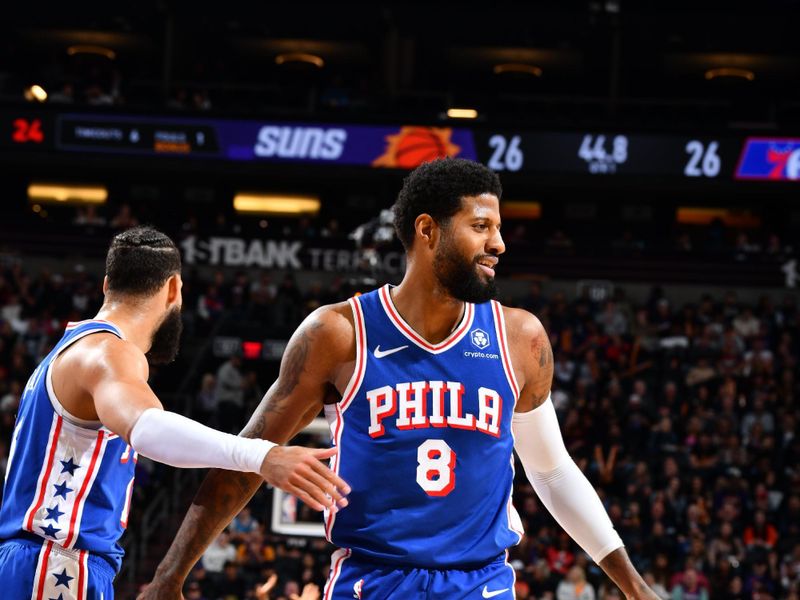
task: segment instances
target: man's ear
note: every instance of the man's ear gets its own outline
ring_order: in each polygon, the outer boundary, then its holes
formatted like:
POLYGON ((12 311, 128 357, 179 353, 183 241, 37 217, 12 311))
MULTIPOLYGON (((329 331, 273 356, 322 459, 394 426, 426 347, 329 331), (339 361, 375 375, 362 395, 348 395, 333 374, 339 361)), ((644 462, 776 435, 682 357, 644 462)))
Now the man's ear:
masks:
POLYGON ((108 291, 108 275, 104 276, 102 290, 104 295, 107 295, 108 291))
POLYGON ((167 305, 170 306, 176 304, 180 304, 182 281, 180 275, 176 273, 169 277, 166 283, 167 289, 167 305))
POLYGON ((424 213, 415 218, 415 227, 416 235, 426 247, 433 248, 438 238, 439 232, 439 228, 438 224, 431 215, 424 213))

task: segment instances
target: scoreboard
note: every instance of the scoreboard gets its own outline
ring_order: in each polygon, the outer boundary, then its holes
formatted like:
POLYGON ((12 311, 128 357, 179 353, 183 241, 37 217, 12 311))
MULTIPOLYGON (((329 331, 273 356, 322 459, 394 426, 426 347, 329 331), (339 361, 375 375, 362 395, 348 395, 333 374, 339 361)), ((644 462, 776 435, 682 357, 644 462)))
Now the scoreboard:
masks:
POLYGON ((168 156, 219 161, 309 163, 407 169, 439 156, 456 156, 480 161, 498 172, 544 175, 570 175, 603 178, 624 178, 630 176, 655 176, 677 180, 756 181, 800 181, 800 137, 751 137, 729 134, 717 136, 668 133, 642 133, 622 131, 544 131, 432 125, 313 123, 75 113, 23 111, 0 113, 0 149, 27 152, 139 155, 147 158, 168 156))
POLYGON ((484 151, 481 158, 491 168, 498 171, 523 171, 544 173, 585 174, 602 176, 657 175, 692 178, 731 179, 738 156, 739 142, 733 139, 692 136, 632 134, 613 132, 558 133, 544 132, 518 133, 505 131, 478 135, 479 145, 484 151))

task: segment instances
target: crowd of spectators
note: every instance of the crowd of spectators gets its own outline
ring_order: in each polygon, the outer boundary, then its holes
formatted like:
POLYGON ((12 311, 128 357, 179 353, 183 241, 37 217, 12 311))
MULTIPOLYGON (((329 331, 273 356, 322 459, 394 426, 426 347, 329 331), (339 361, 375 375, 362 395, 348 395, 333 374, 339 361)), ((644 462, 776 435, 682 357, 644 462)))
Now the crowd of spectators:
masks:
MULTIPOLYGON (((750 230, 726 226, 719 218, 707 225, 682 225, 676 222, 666 229, 660 224, 619 230, 617 219, 609 219, 604 226, 585 230, 575 223, 573 227, 552 228, 549 224, 538 221, 518 221, 507 218, 504 223, 504 241, 513 250, 534 252, 538 255, 558 257, 604 256, 618 258, 636 258, 659 257, 682 259, 690 257, 730 261, 741 264, 763 263, 782 264, 797 256, 790 235, 783 235, 775 229, 750 230)), ((381 220, 391 221, 391 213, 384 210, 380 217, 367 222, 358 214, 333 218, 327 215, 299 218, 267 218, 239 215, 233 218, 223 212, 191 212, 176 228, 181 236, 229 236, 285 238, 313 241, 355 239, 363 246, 375 245, 379 237, 378 245, 391 246, 394 240, 393 231, 389 228, 390 234, 381 236, 381 220)), ((92 206, 78 208, 70 223, 75 227, 114 231, 138 224, 141 219, 128 203, 103 209, 92 206)), ((138 207, 146 222, 156 219, 159 208, 138 207)))
MULTIPOLYGON (((573 297, 532 284, 526 295, 502 300, 537 313, 550 335, 556 361, 552 394, 569 451, 598 491, 631 556, 662 599, 700 600, 708 598, 775 600, 800 599, 800 440, 796 434, 800 411, 797 404, 800 339, 796 295, 778 299, 765 296, 753 304, 741 303, 733 291, 721 297, 700 296, 693 302, 678 304, 657 286, 644 302, 631 301, 621 288, 599 303, 586 294, 573 297)), ((0 468, 4 468, 19 395, 35 364, 61 335, 65 322, 92 316, 102 300, 99 280, 78 267, 69 273, 30 272, 16 262, 0 266, 0 468)), ((208 551, 188 582, 187 598, 264 598, 263 584, 276 574, 278 583, 266 594, 274 599, 300 595, 305 584, 324 585, 331 548, 322 540, 274 535, 266 524, 272 494, 265 487, 208 551)), ((623 597, 549 517, 519 468, 514 497, 528 535, 509 555, 517 575, 516 590, 518 599, 610 599, 623 597)), ((299 286, 290 276, 275 283, 268 274, 252 280, 242 274, 219 273, 213 283, 187 278, 186 317, 201 334, 203 318, 211 322, 237 310, 256 318, 278 312, 289 330, 318 305, 347 297, 353 290, 343 283, 331 290, 318 285, 299 286)), ((258 379, 265 366, 233 356, 198 377, 197 416, 227 430, 237 429, 270 382, 258 379)))

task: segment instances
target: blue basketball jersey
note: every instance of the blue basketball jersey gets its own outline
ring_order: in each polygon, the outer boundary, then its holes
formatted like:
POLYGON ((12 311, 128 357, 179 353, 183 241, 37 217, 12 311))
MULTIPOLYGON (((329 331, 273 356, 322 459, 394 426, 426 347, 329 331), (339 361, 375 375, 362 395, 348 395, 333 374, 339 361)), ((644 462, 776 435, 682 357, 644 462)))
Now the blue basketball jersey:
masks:
POLYGON ((508 352, 502 308, 498 303, 466 304, 463 318, 447 339, 437 344, 428 343, 407 324, 393 306, 389 285, 350 300, 355 322, 357 356, 354 373, 339 403, 325 407, 333 439, 339 450, 331 466, 352 488, 347 508, 325 515, 326 535, 331 542, 369 561, 431 569, 452 569, 487 564, 521 539, 522 526, 511 500, 513 477, 513 439, 511 424, 518 391, 508 352))
POLYGON ((136 454, 124 440, 97 422, 84 421, 71 416, 60 404, 53 390, 50 365, 60 353, 85 336, 103 332, 125 338, 114 324, 97 320, 69 323, 64 335, 30 377, 22 395, 10 449, 0 519, 0 540, 37 537, 66 549, 92 553, 105 558, 118 572, 124 552, 117 542, 126 528, 133 485, 136 454))

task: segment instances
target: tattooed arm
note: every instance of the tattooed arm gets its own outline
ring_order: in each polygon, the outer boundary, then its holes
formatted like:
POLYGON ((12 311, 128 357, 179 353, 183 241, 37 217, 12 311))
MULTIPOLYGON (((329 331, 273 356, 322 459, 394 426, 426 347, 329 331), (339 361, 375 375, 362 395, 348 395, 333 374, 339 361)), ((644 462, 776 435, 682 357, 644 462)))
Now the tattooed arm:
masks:
MULTIPOLYGON (((324 402, 339 400, 338 390, 343 390, 352 373, 355 359, 355 342, 351 308, 346 302, 318 309, 307 318, 291 338, 282 359, 279 376, 270 388, 240 435, 253 438, 265 438, 277 443, 286 443, 319 414, 324 402)), ((181 589, 186 576, 208 546, 249 501, 261 485, 262 479, 256 475, 212 469, 202 484, 169 550, 157 569, 152 583, 141 596, 139 600, 181 598, 181 589)), ((309 464, 303 474, 314 479, 313 464, 309 464)), ((276 447, 267 454, 268 459, 274 452, 288 451, 292 448, 276 447)), ((313 502, 297 494, 312 506, 313 502)))
POLYGON ((659 600, 647 586, 630 561, 624 547, 595 491, 566 451, 550 396, 554 367, 553 355, 548 336, 538 319, 526 311, 507 308, 504 310, 509 336, 509 347, 517 381, 521 387, 513 423, 515 447, 529 480, 540 499, 564 530, 588 553, 631 600, 659 600))

